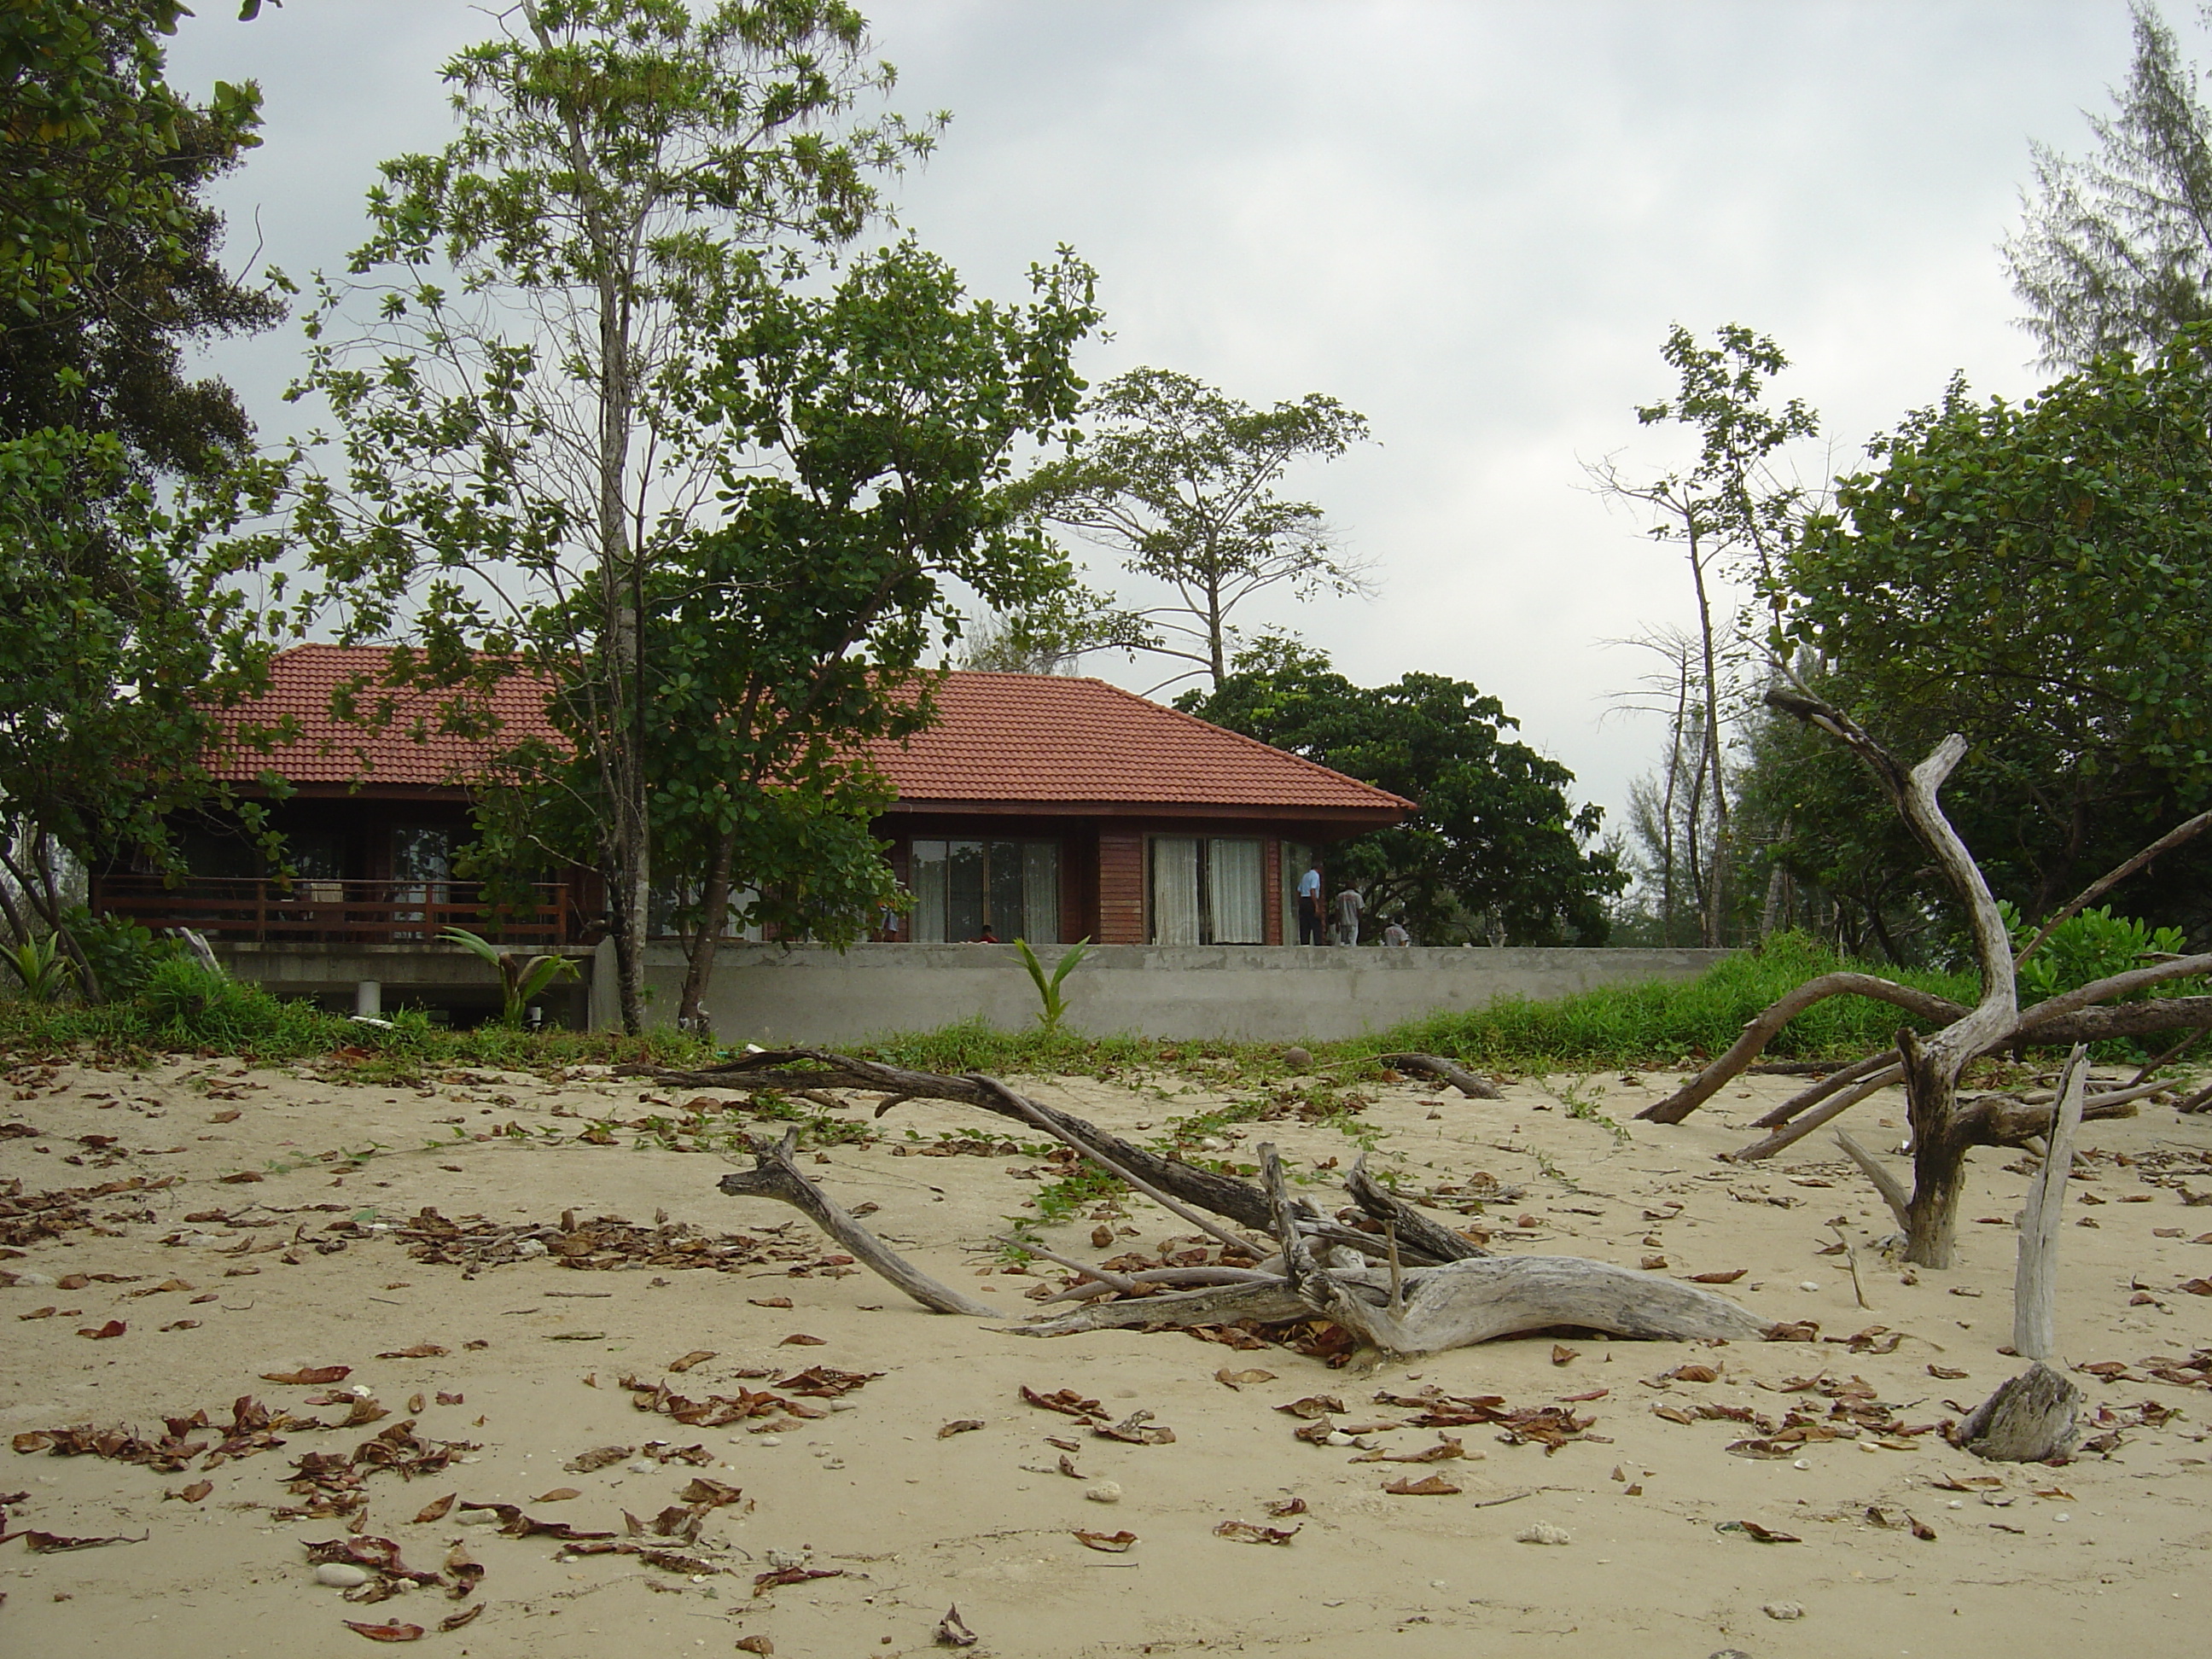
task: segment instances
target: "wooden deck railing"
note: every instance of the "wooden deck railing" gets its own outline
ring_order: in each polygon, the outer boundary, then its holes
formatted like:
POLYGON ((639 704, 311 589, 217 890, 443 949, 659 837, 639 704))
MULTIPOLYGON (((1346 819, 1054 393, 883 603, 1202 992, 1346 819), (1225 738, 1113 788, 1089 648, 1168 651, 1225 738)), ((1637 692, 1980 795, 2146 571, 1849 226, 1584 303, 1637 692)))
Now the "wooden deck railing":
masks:
POLYGON ((501 944, 564 945, 581 943, 584 928, 564 883, 535 884, 534 902, 510 908, 488 906, 478 883, 301 878, 289 884, 252 878, 185 878, 173 886, 153 876, 112 875, 94 878, 90 907, 95 914, 112 914, 154 929, 189 927, 216 940, 337 944, 429 942, 447 927, 462 927, 501 944))

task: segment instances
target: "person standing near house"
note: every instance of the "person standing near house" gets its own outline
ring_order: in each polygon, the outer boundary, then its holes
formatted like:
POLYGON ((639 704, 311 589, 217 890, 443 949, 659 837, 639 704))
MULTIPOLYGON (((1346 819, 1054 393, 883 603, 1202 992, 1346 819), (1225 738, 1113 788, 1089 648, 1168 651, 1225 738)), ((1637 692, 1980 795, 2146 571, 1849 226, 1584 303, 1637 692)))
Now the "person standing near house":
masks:
POLYGON ((1340 946, 1356 946, 1358 942, 1359 924, 1364 908, 1364 897, 1355 886, 1347 885, 1336 895, 1334 901, 1337 942, 1340 946))
POLYGON ((1322 884, 1318 857, 1310 861, 1309 866, 1299 880, 1297 890, 1299 945, 1323 945, 1322 904, 1322 884))

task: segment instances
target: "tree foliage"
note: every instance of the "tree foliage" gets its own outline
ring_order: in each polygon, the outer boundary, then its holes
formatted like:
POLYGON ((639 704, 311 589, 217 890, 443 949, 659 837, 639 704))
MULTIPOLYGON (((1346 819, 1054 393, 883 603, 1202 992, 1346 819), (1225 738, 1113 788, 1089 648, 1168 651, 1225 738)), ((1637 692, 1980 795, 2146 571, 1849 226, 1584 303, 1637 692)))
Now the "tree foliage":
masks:
MULTIPOLYGON (((714 513, 710 498, 772 434, 733 423, 699 381, 745 307, 778 279, 798 281, 877 212, 877 179, 930 142, 895 118, 858 124, 851 112, 889 85, 890 70, 869 60, 864 20, 841 0, 720 0, 696 15, 680 0, 519 0, 504 37, 467 49, 448 64, 461 132, 444 150, 391 161, 368 203, 374 230, 343 281, 323 283, 312 325, 318 343, 302 390, 326 397, 343 432, 343 474, 311 487, 300 524, 353 638, 400 637, 397 678, 451 687, 526 667, 555 676, 576 754, 590 769, 598 863, 607 878, 623 1019, 633 1031, 644 1021, 643 952, 653 890, 648 613, 714 513)), ((449 718, 473 718, 463 696, 449 718)))
POLYGON ((2039 340, 2047 367, 2081 368, 2114 349, 2153 355, 2181 327, 2212 318, 2212 118, 2197 94, 2198 70, 2183 58, 2176 37, 2153 4, 2131 3, 2135 50, 2127 82, 2113 91, 2114 112, 2087 117, 2098 146, 2094 156, 2078 161, 2043 143, 2033 143, 2034 193, 2022 193, 2026 223, 2002 247, 2017 295, 2031 309, 2022 324, 2039 340))
POLYGON ((100 977, 68 922, 59 872, 66 859, 90 863, 133 848, 159 856, 167 815, 214 792, 198 761, 212 730, 205 708, 252 690, 264 659, 263 621, 234 579, 270 550, 239 526, 273 504, 276 471, 246 455, 250 427, 227 386, 185 377, 183 348, 210 336, 267 326, 277 307, 228 277, 216 258, 221 222, 200 193, 256 143, 257 92, 218 83, 210 104, 197 106, 165 82, 162 42, 182 8, 157 0, 27 0, 0 15, 0 651, 10 671, 0 684, 0 913, 20 944, 36 933, 64 928, 81 984, 96 996, 100 977))
POLYGON ((1084 407, 1092 429, 1067 457, 1039 469, 1030 487, 1043 515, 1121 556, 1126 570, 1166 586, 1172 600, 1121 616, 1097 613, 1085 643, 1147 651, 1194 665, 1174 679, 1205 675, 1218 687, 1238 645, 1235 613, 1261 592, 1287 586, 1298 599, 1366 592, 1362 562, 1341 548, 1319 507, 1279 495, 1275 488, 1292 465, 1334 459, 1369 434, 1365 418, 1322 393, 1257 409, 1178 372, 1147 368, 1121 375, 1100 388, 1084 407))
POLYGON ((1613 854, 1588 848, 1601 827, 1601 808, 1570 803, 1571 771, 1505 734, 1517 726, 1496 700, 1468 684, 1431 674, 1407 674, 1392 685, 1362 689, 1334 671, 1327 655, 1272 635, 1237 655, 1231 673, 1212 693, 1187 692, 1177 707, 1416 801, 1420 811, 1409 822, 1345 842, 1333 856, 1340 871, 1364 884, 1370 913, 1400 919, 1425 943, 1602 944, 1607 931, 1604 899, 1626 883, 1613 854))
MULTIPOLYGON (((1825 664, 1825 694, 1906 753, 1953 730, 1967 738, 1968 758, 1946 791, 1950 813, 1999 894, 2039 918, 2099 872, 2212 799, 2212 483, 2210 325, 2186 329, 2154 364, 2108 356, 2021 404, 1972 398, 1962 383, 1873 447, 1878 469, 1838 483, 1834 513, 1816 518, 1783 568, 1786 637, 1825 664)), ((2169 857, 2125 890, 2127 908, 2163 921, 2203 920, 2201 857, 2169 857)), ((1854 804, 1805 772, 1798 825, 1837 849, 1875 845, 1854 804)))

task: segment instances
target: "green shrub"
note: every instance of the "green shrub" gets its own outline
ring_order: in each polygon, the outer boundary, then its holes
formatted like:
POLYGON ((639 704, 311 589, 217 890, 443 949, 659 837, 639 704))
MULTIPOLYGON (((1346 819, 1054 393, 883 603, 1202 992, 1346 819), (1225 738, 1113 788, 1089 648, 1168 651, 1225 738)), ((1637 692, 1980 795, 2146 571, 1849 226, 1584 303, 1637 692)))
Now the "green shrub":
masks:
POLYGON ((143 988, 157 964, 185 957, 180 941, 157 937, 145 927, 111 915, 94 918, 82 906, 64 916, 65 926, 96 976, 102 1000, 125 1001, 143 988))
MULTIPOLYGON (((2185 954, 2187 943, 2181 929, 2170 927, 2154 929, 2140 920, 2112 915, 2108 906, 2086 909, 2057 927, 2017 969, 2019 1000, 2023 1008, 2070 990, 2149 964, 2157 956, 2185 954)), ((2200 979, 2174 980, 2116 1000, 2124 1001, 2201 993, 2204 981, 2200 979)), ((2027 946, 2038 930, 2025 924, 2009 902, 1999 902, 2016 951, 2027 946)))

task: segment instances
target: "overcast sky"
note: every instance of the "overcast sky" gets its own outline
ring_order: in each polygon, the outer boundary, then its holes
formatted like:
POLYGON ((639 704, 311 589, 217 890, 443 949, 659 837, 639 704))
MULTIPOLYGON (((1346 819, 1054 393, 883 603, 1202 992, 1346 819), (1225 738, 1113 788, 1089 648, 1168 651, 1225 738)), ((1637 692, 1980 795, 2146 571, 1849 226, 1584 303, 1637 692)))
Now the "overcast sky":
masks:
MULTIPOLYGON (((894 107, 953 115, 939 155, 897 189, 902 219, 981 293, 1020 298, 1026 266, 1065 241, 1098 267, 1114 337, 1085 355, 1092 381, 1143 363, 1186 371, 1255 403, 1326 391, 1370 417, 1378 442, 1295 481, 1377 568, 1379 596, 1255 615, 1294 626, 1363 684, 1418 669, 1471 680, 1501 698, 1528 741, 1568 764, 1612 820, 1662 739, 1656 720, 1604 716, 1643 665, 1608 640, 1693 617, 1681 562, 1584 491, 1581 464, 1614 453, 1632 473, 1671 458, 1632 410, 1671 390, 1656 351, 1669 326, 1739 321, 1776 336, 1795 363, 1781 389, 1819 408, 1840 464, 1961 370, 1978 390, 2021 396, 2039 383, 1995 246, 2015 222, 2031 136, 2077 152, 2130 55, 2124 0, 1579 3, 1468 0, 862 0, 901 82, 894 107)), ((451 129, 437 70, 453 49, 492 32, 488 12, 450 0, 295 0, 242 26, 227 0, 206 0, 173 46, 172 76, 188 88, 252 77, 266 92, 265 145, 222 190, 235 259, 274 261, 297 274, 337 263, 362 230, 358 204, 380 158, 441 143, 451 129)), ((278 392, 297 361, 290 331, 211 352, 273 438, 289 429, 278 392)), ((1159 672, 1094 657, 1088 670, 1141 688, 1159 672)), ((2200 63, 2206 42, 2178 4, 2167 10, 2200 63)))

